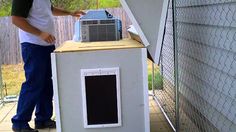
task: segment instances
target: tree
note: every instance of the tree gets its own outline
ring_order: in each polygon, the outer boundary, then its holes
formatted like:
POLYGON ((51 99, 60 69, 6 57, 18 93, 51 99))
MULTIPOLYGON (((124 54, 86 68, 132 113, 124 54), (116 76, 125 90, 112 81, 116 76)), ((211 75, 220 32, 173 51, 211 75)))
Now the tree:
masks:
POLYGON ((119 0, 53 0, 54 7, 55 6, 60 7, 66 9, 73 10, 80 9, 84 10, 89 9, 96 9, 97 7, 100 8, 107 8, 116 7, 120 6, 120 4, 119 0))
POLYGON ((120 5, 120 1, 118 0, 99 0, 99 8, 106 8, 119 7, 120 5))
POLYGON ((88 9, 92 8, 95 3, 95 0, 52 0, 54 6, 69 10, 75 10, 82 9, 80 10, 88 9))
POLYGON ((11 0, 0 0, 0 16, 9 16, 10 15, 11 7, 11 0))
MULTIPOLYGON (((96 9, 98 5, 99 9, 100 8, 107 8, 116 7, 120 6, 119 0, 52 0, 52 2, 54 6, 62 8, 68 10, 76 10, 81 9, 79 10, 96 9), (98 1, 98 4, 97 3, 98 1)), ((0 0, 0 16, 9 16, 11 11, 11 4, 12 0, 0 0)))

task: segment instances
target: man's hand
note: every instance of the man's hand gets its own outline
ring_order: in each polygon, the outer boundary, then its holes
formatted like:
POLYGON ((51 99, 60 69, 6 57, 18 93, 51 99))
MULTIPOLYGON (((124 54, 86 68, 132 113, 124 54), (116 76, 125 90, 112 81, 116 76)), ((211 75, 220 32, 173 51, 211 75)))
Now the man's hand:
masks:
POLYGON ((56 16, 65 16, 70 15, 76 17, 80 17, 81 15, 85 15, 86 13, 81 10, 73 11, 75 12, 66 11, 66 10, 55 7, 53 7, 52 10, 53 15, 56 16))
POLYGON ((80 10, 73 12, 69 15, 76 17, 80 17, 81 15, 85 15, 86 13, 80 10))
POLYGON ((41 32, 39 36, 40 38, 48 43, 49 43, 53 44, 55 41, 56 40, 54 36, 46 32, 41 32))

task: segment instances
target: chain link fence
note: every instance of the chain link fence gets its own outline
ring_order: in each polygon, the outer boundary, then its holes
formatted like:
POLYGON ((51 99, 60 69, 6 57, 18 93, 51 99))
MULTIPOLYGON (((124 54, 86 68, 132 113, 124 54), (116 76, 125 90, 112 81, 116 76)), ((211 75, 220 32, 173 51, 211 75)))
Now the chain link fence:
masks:
MULTIPOLYGON (((171 0, 170 0, 169 5, 167 19, 165 30, 165 34, 162 48, 161 57, 160 63, 159 70, 163 79, 163 85, 162 89, 155 89, 154 93, 157 98, 158 101, 162 108, 163 108, 164 112, 168 119, 170 124, 175 128, 176 128, 176 110, 175 106, 176 98, 175 94, 176 94, 175 84, 175 80, 174 67, 175 69, 174 60, 174 51, 173 36, 173 32, 172 13, 172 4, 171 0)), ((157 68, 158 70, 158 67, 155 67, 155 72, 157 68)))
POLYGON ((163 45, 162 49, 161 58, 160 70, 163 77, 163 90, 155 90, 156 96, 161 105, 171 122, 176 128, 178 124, 180 128, 176 131, 191 132, 236 132, 236 0, 175 0, 176 14, 176 32, 175 32, 177 44, 176 50, 174 49, 173 36, 172 5, 170 2, 163 45), (176 93, 175 80, 178 79, 179 88, 178 97, 179 102, 176 101, 175 91, 176 93), (176 65, 178 68, 178 77, 175 78, 175 72, 176 65), (178 57, 174 58, 174 51, 177 51, 178 57), (177 102, 179 104, 178 110, 175 106, 177 102), (178 59, 178 65, 175 64, 175 59, 178 59), (175 115, 179 112, 179 116, 175 115))

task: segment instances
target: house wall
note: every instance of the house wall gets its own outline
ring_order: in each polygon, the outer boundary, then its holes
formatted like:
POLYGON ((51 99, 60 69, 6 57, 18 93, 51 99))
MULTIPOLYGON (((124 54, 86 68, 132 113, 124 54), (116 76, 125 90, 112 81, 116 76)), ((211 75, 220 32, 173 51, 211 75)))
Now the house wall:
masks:
MULTIPOLYGON (((177 14, 177 38, 179 57, 178 55, 179 65, 179 70, 180 110, 180 128, 184 131, 193 131, 192 124, 194 124, 200 129, 195 131, 211 131, 236 132, 236 0, 176 0, 177 14), (193 123, 188 123, 189 119, 193 123)), ((170 3, 162 51, 162 72, 164 79, 164 90, 168 95, 174 99, 174 73, 173 40, 173 36, 171 4, 170 3)), ((169 114, 170 118, 176 119, 174 114, 169 114)))

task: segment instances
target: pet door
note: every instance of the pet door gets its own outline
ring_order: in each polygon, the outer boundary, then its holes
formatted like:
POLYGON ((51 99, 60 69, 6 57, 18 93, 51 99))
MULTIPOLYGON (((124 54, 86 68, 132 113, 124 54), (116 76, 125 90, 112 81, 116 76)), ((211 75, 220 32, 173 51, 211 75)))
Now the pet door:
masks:
POLYGON ((112 127, 116 127, 121 126, 121 115, 120 94, 120 83, 119 68, 105 68, 103 69, 82 69, 81 72, 82 91, 83 103, 84 127, 87 128, 95 128, 112 127))

